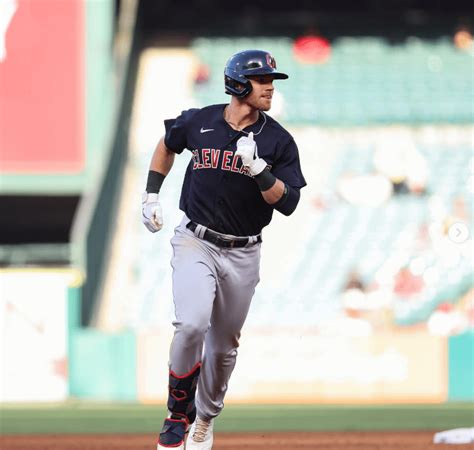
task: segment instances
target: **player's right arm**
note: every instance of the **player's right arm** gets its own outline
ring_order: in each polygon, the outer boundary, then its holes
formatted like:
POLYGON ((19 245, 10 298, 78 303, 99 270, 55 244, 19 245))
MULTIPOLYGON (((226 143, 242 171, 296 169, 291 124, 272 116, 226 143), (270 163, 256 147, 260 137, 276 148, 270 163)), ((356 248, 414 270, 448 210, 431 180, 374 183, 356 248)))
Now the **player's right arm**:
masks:
POLYGON ((162 228, 163 224, 161 209, 158 199, 158 195, 163 182, 173 166, 175 155, 182 153, 184 149, 188 147, 187 132, 189 122, 199 109, 190 109, 181 113, 177 118, 164 120, 165 130, 165 134, 158 143, 154 152, 151 160, 146 189, 143 195, 142 202, 142 220, 147 228, 152 232, 158 231, 162 228))
POLYGON ((156 147, 151 160, 148 176, 146 190, 143 194, 142 199, 142 220, 148 230, 154 233, 160 230, 163 225, 163 220, 161 206, 159 202, 159 193, 162 184, 166 176, 170 171, 173 165, 175 156, 175 152, 168 149, 164 141, 164 137, 162 137, 156 147))
POLYGON ((165 176, 169 173, 173 165, 175 156, 175 152, 167 148, 164 141, 164 137, 162 137, 158 143, 152 157, 150 165, 150 171, 154 171, 159 173, 165 176))

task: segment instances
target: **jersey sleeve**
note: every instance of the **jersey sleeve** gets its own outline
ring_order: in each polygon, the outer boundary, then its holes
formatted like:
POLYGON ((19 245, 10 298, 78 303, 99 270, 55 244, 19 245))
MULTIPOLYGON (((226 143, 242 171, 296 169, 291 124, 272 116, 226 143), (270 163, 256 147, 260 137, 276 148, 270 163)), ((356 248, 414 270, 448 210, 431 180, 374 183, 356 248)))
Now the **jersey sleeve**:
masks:
POLYGON ((275 161, 271 171, 273 175, 290 186, 299 189, 307 185, 301 169, 298 149, 294 139, 291 139, 283 148, 275 161))
POLYGON ((165 129, 165 134, 164 141, 167 148, 178 154, 182 153, 184 149, 188 147, 188 133, 189 125, 195 115, 199 109, 191 109, 182 112, 179 116, 173 119, 168 119, 164 121, 165 129))

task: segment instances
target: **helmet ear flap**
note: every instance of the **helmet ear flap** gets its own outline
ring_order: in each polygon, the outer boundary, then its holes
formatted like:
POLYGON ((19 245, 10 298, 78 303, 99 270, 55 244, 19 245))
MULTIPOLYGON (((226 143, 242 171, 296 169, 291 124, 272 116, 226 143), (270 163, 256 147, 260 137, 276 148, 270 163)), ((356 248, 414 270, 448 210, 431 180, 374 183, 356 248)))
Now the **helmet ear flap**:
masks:
POLYGON ((243 97, 249 94, 252 89, 252 84, 248 81, 245 83, 241 83, 226 75, 225 76, 225 93, 239 97, 243 97))

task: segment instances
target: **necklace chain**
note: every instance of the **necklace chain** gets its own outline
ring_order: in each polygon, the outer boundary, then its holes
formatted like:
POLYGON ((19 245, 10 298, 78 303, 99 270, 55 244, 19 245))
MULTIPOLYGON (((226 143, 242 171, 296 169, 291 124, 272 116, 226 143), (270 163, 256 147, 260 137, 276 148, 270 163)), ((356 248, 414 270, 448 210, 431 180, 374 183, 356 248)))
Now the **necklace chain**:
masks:
MULTIPOLYGON (((227 123, 231 125, 237 129, 237 131, 245 133, 247 135, 249 135, 249 132, 246 131, 241 128, 240 128, 235 124, 226 119, 225 115, 226 111, 225 109, 224 114, 224 119, 227 123)), ((255 136, 261 133, 266 123, 267 119, 266 114, 262 112, 260 113, 262 114, 264 119, 263 123, 258 132, 254 133, 254 137, 255 136)))

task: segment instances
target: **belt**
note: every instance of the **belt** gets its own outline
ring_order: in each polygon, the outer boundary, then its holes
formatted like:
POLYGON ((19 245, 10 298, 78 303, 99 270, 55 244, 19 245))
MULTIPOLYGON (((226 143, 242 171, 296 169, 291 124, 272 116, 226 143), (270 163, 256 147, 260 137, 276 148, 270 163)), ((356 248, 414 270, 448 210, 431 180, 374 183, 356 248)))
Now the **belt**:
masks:
MULTIPOLYGON (((202 237, 205 240, 212 243, 217 246, 225 248, 238 248, 247 246, 251 241, 251 246, 262 242, 261 235, 256 236, 256 240, 252 242, 249 237, 239 237, 231 238, 229 237, 209 229, 206 229, 202 237)), ((191 220, 185 227, 194 232, 199 225, 191 220)))

